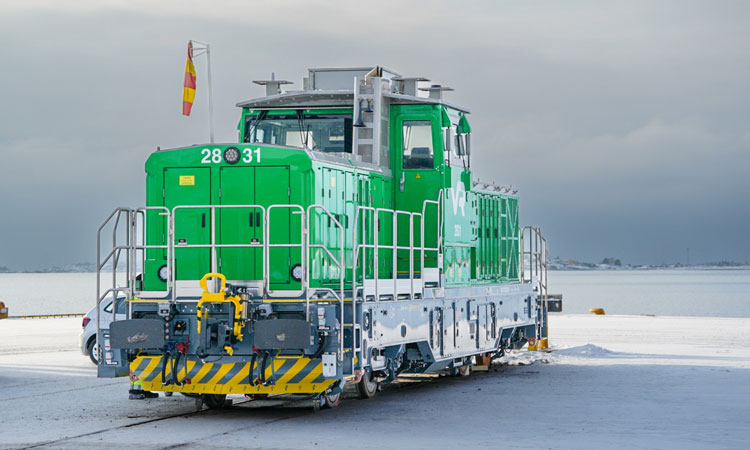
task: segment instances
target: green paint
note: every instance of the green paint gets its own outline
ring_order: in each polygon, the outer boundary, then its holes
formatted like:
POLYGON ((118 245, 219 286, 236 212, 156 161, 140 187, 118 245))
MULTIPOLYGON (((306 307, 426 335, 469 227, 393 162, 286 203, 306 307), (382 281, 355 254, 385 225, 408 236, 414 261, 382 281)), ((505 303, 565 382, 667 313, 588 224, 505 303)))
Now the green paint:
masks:
MULTIPOLYGON (((333 216, 334 221, 318 209, 311 213, 309 230, 311 243, 326 246, 335 257, 339 258, 341 231, 334 225, 337 219, 344 230, 345 278, 349 284, 352 278, 354 214, 358 206, 422 213, 424 200, 443 198, 443 240, 444 252, 441 269, 448 285, 460 285, 517 281, 519 276, 518 198, 491 191, 479 191, 473 188, 471 171, 462 165, 450 165, 445 161, 443 128, 451 126, 460 134, 472 131, 465 114, 439 105, 421 104, 417 105, 393 105, 390 109, 390 175, 370 172, 349 159, 337 164, 311 160, 305 150, 261 144, 229 144, 195 146, 153 153, 147 162, 147 205, 173 207, 180 205, 247 205, 296 204, 306 209, 313 204, 323 205, 333 216), (243 157, 232 166, 223 160, 223 151, 230 146, 238 147, 243 157)), ((177 232, 175 238, 176 275, 178 280, 198 280, 211 269, 212 260, 209 248, 187 249, 177 245, 180 238, 190 244, 210 244, 212 224, 210 208, 179 210, 175 218, 177 232)), ((264 243, 261 222, 266 219, 259 208, 219 209, 215 218, 217 244, 264 243)), ((262 278, 261 249, 223 248, 217 252, 217 269, 231 280, 258 280, 262 278)), ((300 285, 290 277, 291 267, 302 262, 299 248, 273 248, 270 252, 271 289, 299 289, 300 285)), ((301 216, 288 209, 276 209, 271 212, 270 244, 301 243, 301 216)), ((339 270, 324 250, 310 249, 311 282, 315 286, 338 287, 339 270)), ((381 245, 392 245, 394 220, 391 214, 366 212, 357 219, 359 241, 364 240, 361 230, 363 221, 368 230, 376 230, 381 245)), ((393 278, 393 250, 380 249, 376 261, 373 249, 359 255, 368 277, 393 278)), ((166 250, 150 248, 146 253, 144 284, 145 290, 164 290, 164 284, 157 277, 159 267, 166 263, 166 250)), ((148 245, 166 245, 167 223, 156 211, 148 211, 147 241, 148 245)), ((426 245, 432 247, 437 245, 437 216, 435 207, 428 207, 424 219, 426 245)), ((409 246, 410 239, 408 215, 397 217, 398 246, 409 246)), ((396 254, 398 272, 402 277, 409 273, 409 251, 400 249, 396 254)), ((437 269, 439 262, 437 252, 426 251, 425 267, 437 269)), ((353 114, 350 108, 308 110, 320 114, 353 114)), ((258 110, 244 110, 238 129, 243 136, 247 117, 259 114, 258 110)), ((419 246, 420 220, 412 222, 414 245, 419 246)), ((421 254, 415 252, 413 262, 414 275, 419 276, 421 254)), ((297 113, 294 109, 269 111, 269 115, 297 113)), ((369 234, 367 244, 375 243, 369 234)))

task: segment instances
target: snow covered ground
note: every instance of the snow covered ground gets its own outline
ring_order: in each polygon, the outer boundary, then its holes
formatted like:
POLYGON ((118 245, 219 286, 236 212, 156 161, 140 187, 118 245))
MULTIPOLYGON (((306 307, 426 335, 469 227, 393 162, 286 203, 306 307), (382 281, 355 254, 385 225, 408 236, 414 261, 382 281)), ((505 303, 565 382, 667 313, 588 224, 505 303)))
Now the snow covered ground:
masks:
POLYGON ((195 412, 193 400, 178 395, 143 401, 128 401, 126 379, 96 379, 94 366, 76 348, 81 319, 0 320, 0 447, 95 448, 159 448, 175 446, 233 448, 746 448, 750 447, 750 319, 561 315, 551 318, 552 353, 514 352, 488 372, 477 372, 465 378, 421 377, 391 385, 372 400, 346 400, 339 409, 315 412, 305 407, 261 407, 236 396, 236 406, 228 410, 195 412))

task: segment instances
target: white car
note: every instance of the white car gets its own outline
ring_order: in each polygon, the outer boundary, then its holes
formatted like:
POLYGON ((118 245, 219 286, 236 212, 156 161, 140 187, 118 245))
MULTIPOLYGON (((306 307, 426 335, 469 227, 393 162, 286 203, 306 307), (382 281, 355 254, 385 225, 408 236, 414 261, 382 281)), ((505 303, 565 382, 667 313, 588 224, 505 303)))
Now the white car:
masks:
MULTIPOLYGON (((101 354, 100 348, 95 350, 96 344, 96 308, 92 308, 84 317, 82 321, 82 330, 79 336, 79 343, 82 354, 88 356, 94 364, 98 364, 98 359, 101 354)), ((112 321, 112 297, 107 297, 99 303, 99 310, 102 312, 100 325, 102 329, 108 329, 109 325, 112 321)), ((126 319, 127 309, 127 302, 123 301, 124 297, 119 297, 117 304, 116 319, 121 320, 126 319)))

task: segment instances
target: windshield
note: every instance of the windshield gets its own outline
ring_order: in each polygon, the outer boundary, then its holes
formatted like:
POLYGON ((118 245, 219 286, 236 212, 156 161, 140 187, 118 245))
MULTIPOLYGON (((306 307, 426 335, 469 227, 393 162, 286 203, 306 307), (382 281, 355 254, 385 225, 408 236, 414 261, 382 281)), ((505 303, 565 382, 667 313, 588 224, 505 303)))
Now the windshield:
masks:
POLYGON ((261 113, 251 116, 246 116, 246 122, 244 142, 249 143, 263 143, 304 148, 318 151, 334 153, 352 153, 352 115, 338 114, 324 114, 304 113, 277 115, 271 115, 263 111, 261 113))

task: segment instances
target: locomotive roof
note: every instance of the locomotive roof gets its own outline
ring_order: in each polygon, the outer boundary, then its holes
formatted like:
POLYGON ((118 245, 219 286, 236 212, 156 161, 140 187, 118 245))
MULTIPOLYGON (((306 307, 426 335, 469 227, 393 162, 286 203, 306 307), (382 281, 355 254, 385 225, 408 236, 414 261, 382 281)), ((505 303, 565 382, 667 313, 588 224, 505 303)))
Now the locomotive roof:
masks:
MULTIPOLYGON (((275 95, 256 98, 237 103, 236 106, 246 108, 268 109, 298 107, 351 107, 353 103, 353 91, 337 90, 317 90, 315 91, 290 91, 275 95)), ((387 93, 384 95, 392 100, 391 104, 439 104, 466 113, 470 113, 469 109, 454 104, 441 99, 428 98, 394 93, 387 93)))
MULTIPOLYGON (((309 75, 303 82, 304 89, 276 93, 237 103, 237 107, 267 109, 286 108, 323 107, 352 107, 354 102, 354 90, 350 87, 354 76, 365 77, 378 76, 389 81, 394 88, 382 95, 391 99, 391 104, 439 104, 466 113, 470 113, 469 109, 447 102, 441 98, 427 97, 392 91, 397 91, 396 83, 411 79, 413 83, 430 81, 422 77, 404 78, 398 73, 378 66, 373 67, 341 68, 331 68, 309 69, 309 75)), ((266 85, 274 83, 273 88, 279 88, 283 84, 290 84, 285 80, 276 80, 272 73, 271 80, 254 82, 257 84, 266 85)), ((426 90, 450 90, 450 88, 443 88, 434 86, 426 90)))

